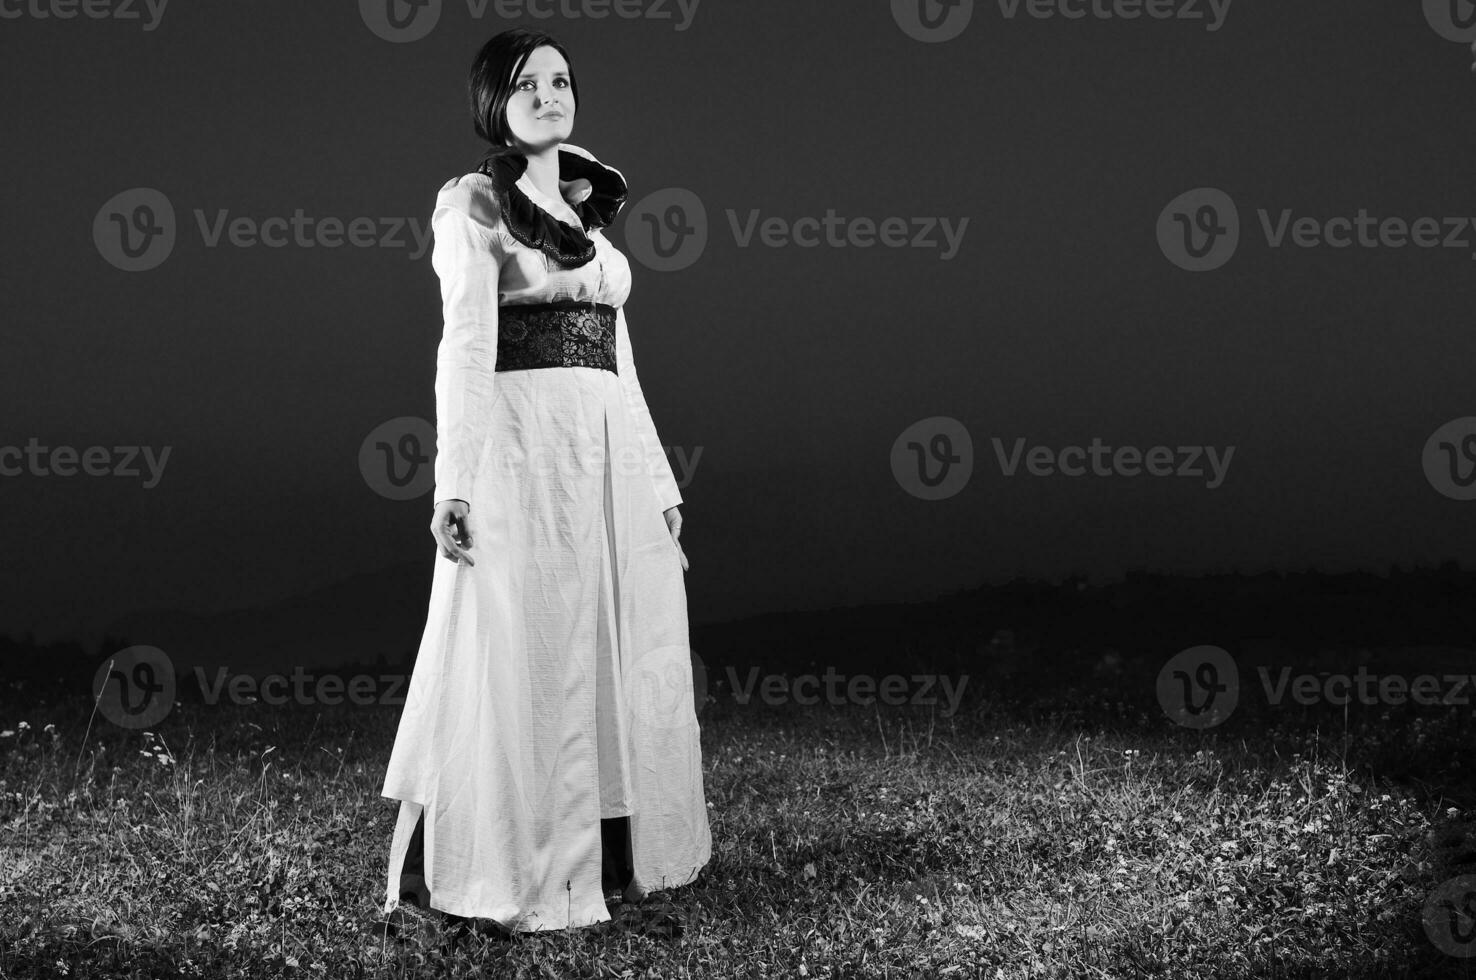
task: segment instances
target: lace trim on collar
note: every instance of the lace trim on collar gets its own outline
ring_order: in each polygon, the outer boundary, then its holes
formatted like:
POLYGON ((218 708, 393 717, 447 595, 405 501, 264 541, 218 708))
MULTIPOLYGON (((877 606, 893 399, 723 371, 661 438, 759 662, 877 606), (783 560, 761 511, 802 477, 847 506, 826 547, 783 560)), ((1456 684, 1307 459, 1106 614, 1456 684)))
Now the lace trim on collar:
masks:
MULTIPOLYGON (((532 200, 516 183, 527 170, 527 157, 521 152, 510 147, 490 153, 478 166, 477 171, 490 177, 507 227, 514 238, 524 246, 540 250, 562 265, 576 268, 587 264, 595 256, 595 246, 584 230, 569 225, 532 200)), ((590 182, 592 189, 586 200, 570 205, 585 226, 592 229, 608 227, 625 203, 628 191, 624 180, 617 172, 592 159, 561 147, 558 156, 561 182, 583 178, 590 182)))

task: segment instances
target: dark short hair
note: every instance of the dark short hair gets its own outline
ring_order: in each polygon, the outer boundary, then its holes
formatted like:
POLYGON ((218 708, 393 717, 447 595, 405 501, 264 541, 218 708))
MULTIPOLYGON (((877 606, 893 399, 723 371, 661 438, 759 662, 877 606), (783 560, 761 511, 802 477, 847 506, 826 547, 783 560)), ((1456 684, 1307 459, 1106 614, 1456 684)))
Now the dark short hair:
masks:
POLYGON ((506 117, 506 106, 515 89, 515 79, 533 51, 541 46, 550 46, 560 53, 567 63, 571 89, 576 108, 582 108, 572 61, 563 46, 546 32, 519 27, 503 31, 494 36, 481 48, 474 61, 470 72, 468 88, 470 107, 476 134, 491 144, 491 150, 496 151, 508 144, 511 134, 506 117))

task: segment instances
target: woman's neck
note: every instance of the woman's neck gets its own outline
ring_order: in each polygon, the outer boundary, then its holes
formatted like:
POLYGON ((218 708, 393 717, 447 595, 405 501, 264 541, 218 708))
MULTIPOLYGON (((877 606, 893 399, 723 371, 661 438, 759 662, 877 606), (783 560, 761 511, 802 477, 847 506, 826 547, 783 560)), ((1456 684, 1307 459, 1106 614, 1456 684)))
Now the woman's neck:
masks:
POLYGON ((546 196, 556 202, 562 200, 559 184, 560 173, 558 157, 558 147, 556 145, 537 153, 524 152, 527 160, 527 174, 532 183, 546 196))

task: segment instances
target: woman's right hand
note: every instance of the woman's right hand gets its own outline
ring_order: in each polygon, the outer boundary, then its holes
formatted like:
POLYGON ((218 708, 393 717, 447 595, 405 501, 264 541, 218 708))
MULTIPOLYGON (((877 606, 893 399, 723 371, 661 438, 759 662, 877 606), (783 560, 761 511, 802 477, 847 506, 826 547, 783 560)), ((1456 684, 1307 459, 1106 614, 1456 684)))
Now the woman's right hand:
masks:
POLYGON ((464 558, 469 565, 476 565, 469 552, 473 542, 472 529, 468 514, 469 506, 467 502, 457 499, 447 499, 436 504, 431 527, 431 531, 437 542, 441 556, 449 560, 458 562, 464 558))

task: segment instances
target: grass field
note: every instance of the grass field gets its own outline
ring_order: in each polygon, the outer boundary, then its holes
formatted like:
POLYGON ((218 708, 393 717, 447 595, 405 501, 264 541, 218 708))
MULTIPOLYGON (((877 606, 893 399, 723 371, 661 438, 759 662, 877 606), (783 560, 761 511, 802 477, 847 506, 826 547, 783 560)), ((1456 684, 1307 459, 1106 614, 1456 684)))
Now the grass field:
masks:
MULTIPOLYGON (((1151 700, 1072 690, 1013 702, 973 689, 951 719, 936 709, 739 704, 715 695, 700 714, 715 856, 697 884, 613 911, 614 921, 597 929, 499 939, 440 930, 432 919, 394 939, 376 934, 394 805, 378 796, 399 709, 181 705, 153 732, 126 731, 91 715, 88 697, 58 696, 10 685, 0 712, 0 976, 17 977, 505 976, 510 977, 1337 977, 1476 976, 1475 961, 1442 951, 1427 933, 1426 899, 1443 880, 1476 867, 1461 761, 1470 759, 1466 708, 1367 711, 1359 718, 1284 709, 1242 714, 1219 728, 1195 731, 1172 725, 1151 700), (652 926, 675 921, 679 936, 652 926)), ((1460 937, 1471 924, 1469 905, 1430 926, 1460 937)))

